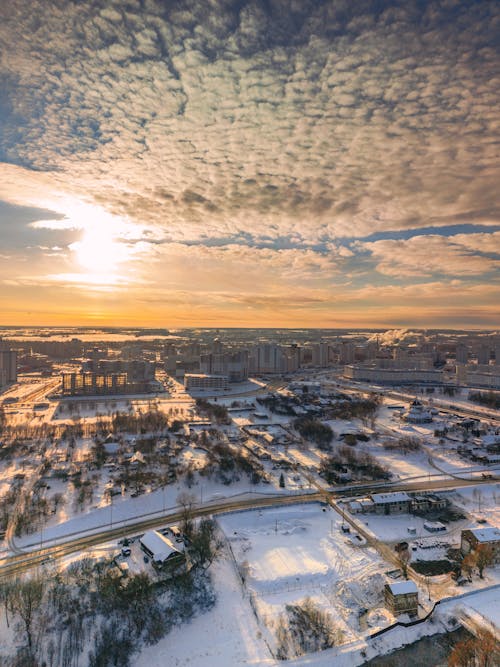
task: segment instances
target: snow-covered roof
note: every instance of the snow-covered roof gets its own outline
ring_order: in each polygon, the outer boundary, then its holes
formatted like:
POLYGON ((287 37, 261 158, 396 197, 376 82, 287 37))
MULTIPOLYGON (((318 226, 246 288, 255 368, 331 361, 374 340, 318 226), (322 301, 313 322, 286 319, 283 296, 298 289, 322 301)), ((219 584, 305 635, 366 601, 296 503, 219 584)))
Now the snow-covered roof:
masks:
POLYGON ((146 461, 142 452, 138 451, 136 451, 132 457, 131 456, 130 462, 136 462, 143 463, 143 465, 146 461))
POLYGON ((371 494, 372 500, 376 503, 388 503, 403 502, 410 501, 410 497, 407 493, 403 492, 394 492, 390 493, 371 494))
POLYGON ((500 442, 500 435, 492 434, 487 434, 482 437, 482 443, 487 446, 490 445, 499 444, 500 442))
POLYGON ((413 581, 406 581, 391 583, 387 584, 394 596, 395 595, 413 593, 418 593, 418 589, 416 585, 413 581))
POLYGON ((479 542, 484 543, 489 542, 500 541, 500 530, 495 527, 486 527, 482 528, 471 529, 471 532, 477 540, 479 542))
POLYGON ((154 561, 165 561, 168 557, 174 553, 179 553, 179 551, 169 539, 157 531, 152 530, 147 532, 146 532, 140 540, 141 544, 151 553, 154 561))

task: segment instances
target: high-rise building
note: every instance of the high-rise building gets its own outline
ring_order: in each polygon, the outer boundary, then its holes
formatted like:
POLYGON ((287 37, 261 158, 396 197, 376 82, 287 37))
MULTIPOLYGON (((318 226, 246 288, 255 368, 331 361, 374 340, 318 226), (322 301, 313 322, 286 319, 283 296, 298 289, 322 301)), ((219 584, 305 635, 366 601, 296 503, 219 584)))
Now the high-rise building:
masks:
POLYGON ((215 338, 213 341, 212 346, 212 353, 215 354, 222 354, 223 350, 223 346, 224 347, 222 342, 219 338, 215 338))
POLYGON ((490 360, 490 347, 482 343, 477 349, 476 353, 477 357, 477 365, 488 365, 490 360))
POLYGON ((466 345, 462 343, 458 343, 456 346, 456 363, 459 364, 467 364, 468 356, 468 349, 466 345))
POLYGON ((0 386, 5 386, 5 385, 17 382, 17 351, 10 349, 5 341, 0 341, 0 386))
POLYGON ((319 367, 326 367, 329 365, 329 361, 330 347, 328 343, 324 342, 320 342, 312 345, 312 365, 319 367))
POLYGON ((355 347, 354 343, 347 341, 343 341, 340 346, 339 359, 340 364, 350 364, 354 362, 355 356, 355 347))
POLYGON ((227 352, 218 354, 210 353, 201 355, 200 360, 200 370, 202 374, 211 375, 222 375, 227 377, 230 382, 242 382, 248 378, 249 367, 248 352, 245 350, 227 352))
POLYGON ((287 356, 284 349, 279 345, 272 343, 264 343, 254 347, 250 356, 250 367, 254 373, 282 373, 288 371, 288 367, 287 356))

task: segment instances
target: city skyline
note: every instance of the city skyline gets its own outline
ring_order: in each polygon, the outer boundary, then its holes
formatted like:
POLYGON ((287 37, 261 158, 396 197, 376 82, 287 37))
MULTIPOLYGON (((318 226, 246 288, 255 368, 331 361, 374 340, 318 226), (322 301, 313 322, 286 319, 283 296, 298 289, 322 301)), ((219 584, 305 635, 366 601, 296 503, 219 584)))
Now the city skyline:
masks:
POLYGON ((384 328, 395 327, 492 329, 499 326, 500 208, 498 204, 498 58, 500 11, 496 2, 222 2, 50 2, 13 0, 0 8, 0 74, 4 96, 0 108, 0 325, 219 327, 384 328))

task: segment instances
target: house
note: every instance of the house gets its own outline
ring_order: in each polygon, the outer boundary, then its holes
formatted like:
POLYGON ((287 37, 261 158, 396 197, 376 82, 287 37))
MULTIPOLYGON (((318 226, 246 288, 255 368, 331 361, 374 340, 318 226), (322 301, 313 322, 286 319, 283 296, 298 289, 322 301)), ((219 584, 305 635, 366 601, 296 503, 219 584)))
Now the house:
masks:
POLYGON ((411 511, 416 514, 423 513, 428 513, 441 510, 446 508, 448 504, 448 500, 435 494, 428 494, 424 495, 414 496, 411 501, 411 511))
POLYGON ((137 466, 140 464, 144 465, 146 462, 146 460, 144 456, 141 451, 136 451, 129 460, 131 465, 133 465, 137 466))
POLYGON ((140 545, 142 550, 152 561, 155 566, 160 567, 167 565, 177 565, 183 563, 185 559, 184 554, 175 546, 171 540, 157 531, 152 530, 146 532, 140 539, 140 545))
POLYGON ((370 497, 374 504, 374 510, 376 514, 398 514, 409 513, 412 498, 406 492, 392 492, 388 493, 372 494, 370 497))
POLYGON ((478 545, 486 544, 492 548, 494 561, 496 563, 500 563, 500 529, 493 527, 484 527, 480 528, 463 530, 461 534, 461 551, 464 556, 477 549, 478 545))
POLYGON ((418 589, 416 585, 413 581, 403 581, 401 582, 389 583, 384 586, 384 598, 386 606, 391 612, 395 616, 406 613, 412 616, 417 615, 418 611, 418 589))
POLYGON ((428 531, 429 532, 444 532, 446 531, 446 527, 443 523, 436 521, 425 521, 423 525, 424 529, 428 531))

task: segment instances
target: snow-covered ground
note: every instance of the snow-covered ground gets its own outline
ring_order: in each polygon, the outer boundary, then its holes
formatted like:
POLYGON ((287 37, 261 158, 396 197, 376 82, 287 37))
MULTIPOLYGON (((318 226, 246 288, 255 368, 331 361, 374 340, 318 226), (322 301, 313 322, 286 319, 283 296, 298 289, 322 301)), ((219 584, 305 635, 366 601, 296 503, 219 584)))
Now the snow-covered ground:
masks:
POLYGON ((156 645, 144 648, 140 654, 134 658, 134 667, 208 667, 242 667, 248 665, 261 666, 278 664, 272 657, 263 639, 261 630, 229 560, 224 559, 214 565, 212 571, 218 601, 212 610, 195 618, 189 623, 176 628, 156 645))
POLYGON ((176 511, 178 507, 177 499, 180 493, 191 493, 195 504, 199 501, 204 504, 212 502, 217 503, 229 498, 246 498, 272 494, 294 494, 288 489, 277 489, 271 486, 258 485, 254 486, 245 481, 236 482, 228 487, 222 484, 205 480, 189 489, 184 483, 173 484, 136 498, 113 498, 113 502, 101 507, 96 507, 84 513, 73 513, 69 510, 63 522, 54 521, 43 528, 43 533, 37 532, 15 539, 16 545, 21 548, 31 545, 40 546, 41 539, 46 546, 53 540, 70 537, 81 532, 122 527, 127 535, 127 523, 138 518, 163 514, 176 511))
POLYGON ((479 591, 458 601, 457 606, 459 613, 464 615, 480 626, 484 624, 491 627, 495 628, 497 635, 500 635, 500 608, 499 604, 500 596, 500 584, 487 590, 479 591))
POLYGON ((298 603, 309 597, 322 608, 332 613, 338 626, 344 632, 344 641, 353 641, 369 630, 389 624, 392 618, 383 607, 382 597, 385 578, 383 573, 389 567, 373 549, 363 545, 357 546, 340 531, 341 518, 334 511, 316 502, 287 508, 259 510, 221 516, 219 522, 230 543, 238 566, 243 575, 259 616, 267 627, 272 641, 272 631, 286 605, 298 603), (368 616, 360 617, 360 610, 369 610, 368 616))
POLYGON ((440 543, 445 541, 457 544, 460 542, 460 531, 471 526, 470 520, 460 520, 447 525, 445 531, 438 533, 431 533, 424 528, 425 518, 407 514, 382 515, 370 514, 356 514, 351 517, 360 524, 382 542, 393 543, 401 541, 412 541, 416 540, 422 543, 434 543, 437 539, 440 543), (409 528, 414 528, 416 532, 410 531, 409 528))
POLYGON ((485 520, 487 525, 500 528, 500 484, 483 484, 475 486, 462 487, 455 490, 452 494, 448 496, 453 503, 467 514, 473 523, 473 527, 479 527, 478 518, 483 524, 485 520))

